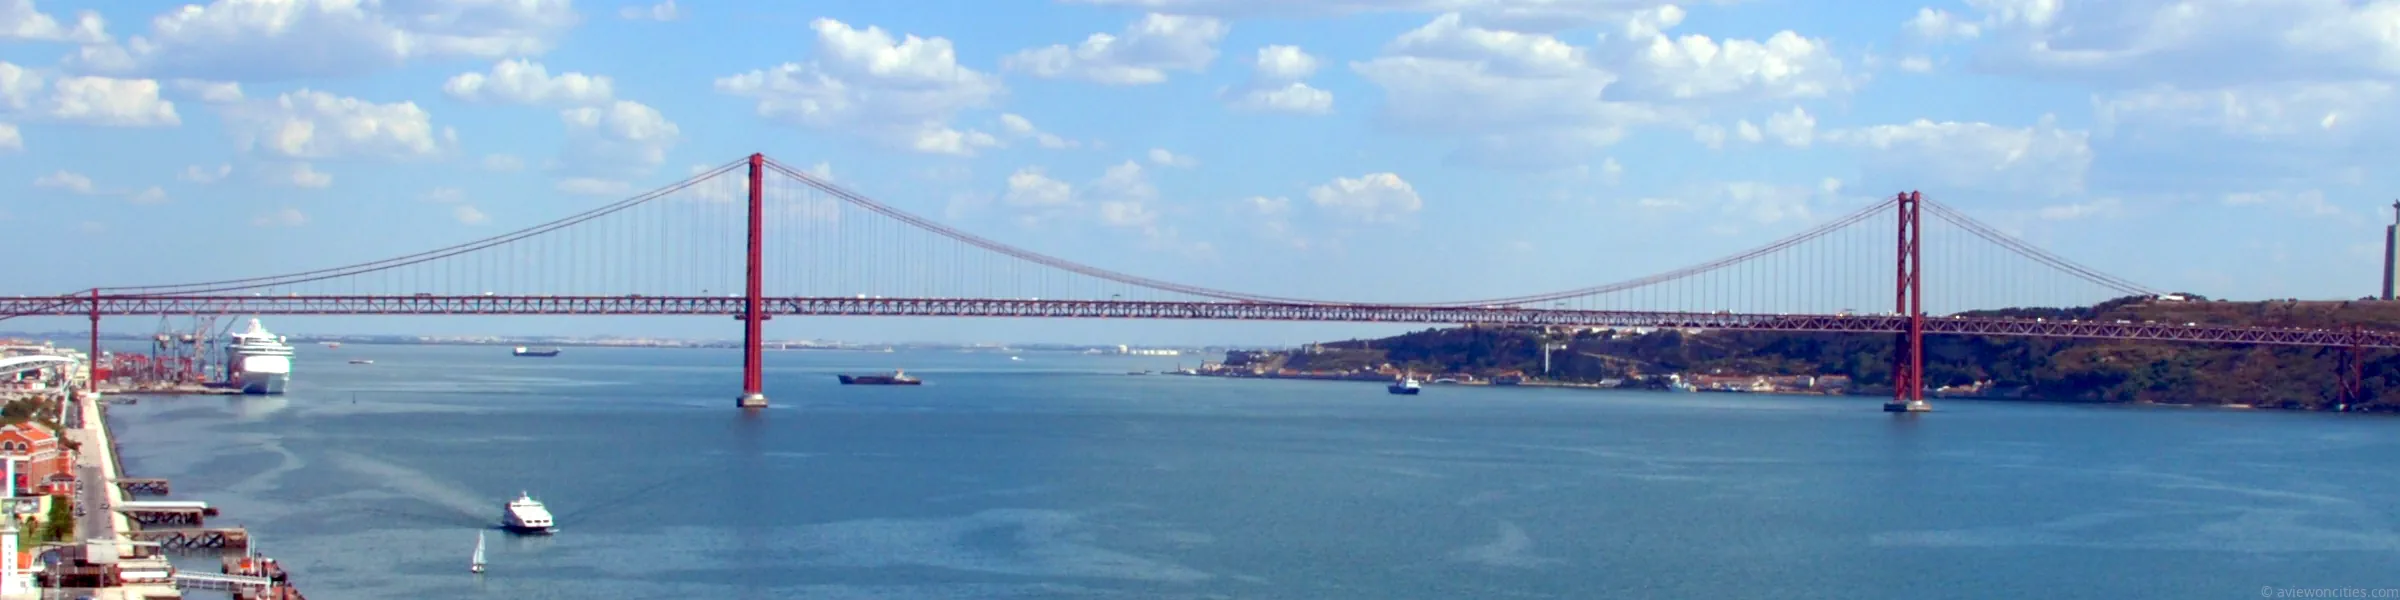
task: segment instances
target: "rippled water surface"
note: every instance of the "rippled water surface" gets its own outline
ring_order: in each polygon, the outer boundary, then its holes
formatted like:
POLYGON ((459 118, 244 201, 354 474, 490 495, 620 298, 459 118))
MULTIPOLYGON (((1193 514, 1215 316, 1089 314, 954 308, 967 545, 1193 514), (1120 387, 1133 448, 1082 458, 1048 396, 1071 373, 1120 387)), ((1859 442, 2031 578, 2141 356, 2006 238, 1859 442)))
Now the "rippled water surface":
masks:
POLYGON ((111 409, 132 477, 172 477, 176 497, 209 500, 287 563, 310 598, 1441 598, 1744 597, 1801 598, 2253 598, 2262 587, 2400 587, 2400 420, 2348 416, 1953 402, 1920 419, 1882 414, 1876 400, 1433 386, 1417 397, 1389 396, 1375 384, 1126 376, 1127 370, 1172 368, 1177 359, 1040 354, 770 352, 770 409, 749 415, 731 408, 740 360, 733 351, 571 348, 555 359, 510 358, 504 348, 351 345, 303 348, 292 395, 279 398, 161 398, 111 409), (491 537, 488 574, 466 572, 475 536, 520 489, 548 502, 563 528, 550 538, 491 537), (923 387, 838 386, 831 375, 900 368, 927 380, 923 387))

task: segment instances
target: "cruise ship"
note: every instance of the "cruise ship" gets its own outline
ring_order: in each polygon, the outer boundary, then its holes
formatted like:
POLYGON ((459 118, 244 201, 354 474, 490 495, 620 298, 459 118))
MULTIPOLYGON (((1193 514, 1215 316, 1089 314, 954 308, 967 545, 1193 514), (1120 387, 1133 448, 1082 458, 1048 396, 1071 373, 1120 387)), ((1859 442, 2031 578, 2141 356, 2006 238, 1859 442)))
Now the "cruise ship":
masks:
POLYGON ((239 386, 243 394, 262 395, 279 395, 284 393, 290 377, 293 349, 283 337, 267 332, 258 319, 252 318, 246 331, 233 333, 231 343, 227 348, 228 358, 227 365, 229 383, 239 386))

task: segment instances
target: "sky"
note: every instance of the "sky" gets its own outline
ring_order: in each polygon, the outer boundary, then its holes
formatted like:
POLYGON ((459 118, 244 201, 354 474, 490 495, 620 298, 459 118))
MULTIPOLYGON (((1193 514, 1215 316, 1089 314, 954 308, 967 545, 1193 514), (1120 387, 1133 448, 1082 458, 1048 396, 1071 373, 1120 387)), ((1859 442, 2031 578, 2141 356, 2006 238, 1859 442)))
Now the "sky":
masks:
MULTIPOLYGON (((2400 70, 2400 3, 2321 0, 1969 0, 1965 2, 1726 0, 1679 5, 1635 0, 939 0, 917 1, 218 0, 210 3, 0 0, 0 218, 20 254, 2 291, 19 294, 308 270, 407 253, 514 230, 607 203, 757 151, 958 229, 1121 272, 1228 289, 1339 298, 1446 299, 1568 289, 1641 276, 1742 251, 1911 189, 2051 251, 2152 287, 2230 298, 2348 298, 2374 293, 2395 175, 2382 170, 2400 139, 2393 83, 2400 70)), ((774 337, 1196 343, 1284 342, 1390 331, 1353 325, 823 320, 771 324, 774 337)), ((737 334, 720 320, 420 319, 310 318, 277 328, 311 332, 737 334)))

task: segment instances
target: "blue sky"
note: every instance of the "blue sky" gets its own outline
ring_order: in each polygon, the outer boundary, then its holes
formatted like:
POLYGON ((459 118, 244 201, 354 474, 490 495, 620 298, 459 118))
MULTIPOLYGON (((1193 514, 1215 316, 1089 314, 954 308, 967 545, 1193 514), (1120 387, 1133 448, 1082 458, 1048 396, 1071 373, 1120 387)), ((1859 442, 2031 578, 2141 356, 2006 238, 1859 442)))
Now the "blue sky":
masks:
MULTIPOLYGON (((2232 298, 2349 297, 2372 294, 2393 176, 2380 172, 2400 129, 2391 100, 2400 47, 2378 28, 2400 16, 2394 5, 2328 1, 1999 0, 1813 3, 1727 0, 1682 6, 1632 0, 1009 0, 648 3, 547 0, 222 0, 210 3, 0 1, 0 217, 25 255, 6 283, 14 294, 296 271, 402 254, 503 232, 608 202, 756 151, 967 231, 1124 272, 1256 293, 1390 300, 1499 296, 1612 282, 1728 255, 1912 188, 2058 253, 2154 287, 2232 298)), ((775 336, 839 338, 1286 341, 1384 330, 1351 326, 817 320, 775 324, 775 336)), ((322 319, 282 326, 301 331, 493 331, 732 335, 716 321, 322 319)))

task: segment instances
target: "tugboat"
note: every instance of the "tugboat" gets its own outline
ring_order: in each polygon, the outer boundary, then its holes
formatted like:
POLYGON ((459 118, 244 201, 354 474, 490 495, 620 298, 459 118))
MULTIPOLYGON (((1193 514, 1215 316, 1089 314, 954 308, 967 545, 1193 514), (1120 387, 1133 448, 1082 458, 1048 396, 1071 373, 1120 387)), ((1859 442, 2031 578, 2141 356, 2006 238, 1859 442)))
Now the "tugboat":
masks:
POLYGON ((905 375, 901 370, 896 370, 888 375, 859 375, 841 374, 837 376, 841 384, 846 385, 921 385, 921 380, 905 375))
POLYGON ((1387 386, 1387 390, 1390 394, 1403 395, 1418 395, 1421 390, 1421 385, 1419 381, 1410 376, 1387 386))
POLYGON ((522 492, 519 498, 505 504, 503 514, 503 528, 513 532, 525 534, 552 534, 554 524, 550 513, 542 503, 529 497, 529 493, 522 492))

